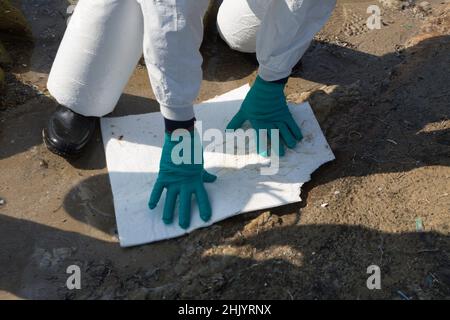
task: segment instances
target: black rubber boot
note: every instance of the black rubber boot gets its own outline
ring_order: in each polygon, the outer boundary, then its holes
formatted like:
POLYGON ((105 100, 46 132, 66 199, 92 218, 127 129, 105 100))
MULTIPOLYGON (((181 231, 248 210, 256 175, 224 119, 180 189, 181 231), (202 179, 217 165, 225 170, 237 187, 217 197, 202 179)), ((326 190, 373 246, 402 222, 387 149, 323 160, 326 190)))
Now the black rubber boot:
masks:
POLYGON ((99 118, 95 117, 88 117, 80 115, 65 107, 60 105, 57 109, 51 116, 46 127, 43 131, 43 139, 45 144, 50 151, 60 156, 67 158, 74 158, 80 155, 88 143, 92 138, 94 132, 99 118))

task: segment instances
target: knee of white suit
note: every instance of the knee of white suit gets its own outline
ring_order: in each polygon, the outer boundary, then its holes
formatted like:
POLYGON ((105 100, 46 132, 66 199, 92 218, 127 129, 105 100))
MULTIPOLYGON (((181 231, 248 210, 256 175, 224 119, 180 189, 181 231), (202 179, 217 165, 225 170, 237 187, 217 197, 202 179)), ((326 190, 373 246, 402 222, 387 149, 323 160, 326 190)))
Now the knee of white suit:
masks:
MULTIPOLYGON (((318 25, 323 25, 326 21, 335 5, 336 0, 320 0, 324 2, 319 4, 315 1, 307 0, 275 0, 280 2, 284 5, 287 10, 274 12, 268 12, 270 6, 273 4, 274 0, 228 0, 223 0, 218 12, 217 19, 217 26, 219 34, 224 41, 233 49, 241 52, 250 53, 255 53, 257 44, 257 36, 264 18, 266 14, 270 15, 272 19, 276 18, 280 21, 292 19, 287 14, 295 15, 299 24, 306 22, 312 22, 304 27, 313 29, 318 25), (299 12, 301 11, 307 14, 303 17, 299 12)), ((289 30, 294 32, 296 30, 289 30)))
POLYGON ((217 25, 219 33, 222 39, 233 49, 241 52, 252 53, 256 52, 256 44, 257 32, 261 24, 261 22, 272 0, 224 0, 219 9, 217 17, 217 25))

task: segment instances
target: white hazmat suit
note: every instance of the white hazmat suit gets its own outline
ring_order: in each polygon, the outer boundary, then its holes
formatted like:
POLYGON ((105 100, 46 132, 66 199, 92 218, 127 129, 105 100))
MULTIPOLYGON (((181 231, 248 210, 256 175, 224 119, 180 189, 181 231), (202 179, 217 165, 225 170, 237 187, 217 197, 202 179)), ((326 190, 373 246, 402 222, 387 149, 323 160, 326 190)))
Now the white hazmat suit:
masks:
MULTIPOLYGON (((75 10, 60 46, 49 76, 48 88, 53 97, 61 104, 82 115, 100 117, 112 112, 140 57, 144 54, 152 87, 164 117, 171 120, 187 121, 194 117, 193 102, 198 94, 202 78, 200 46, 203 38, 203 17, 208 6, 209 0, 80 0, 75 10)), ((324 25, 332 13, 336 0, 225 0, 219 9, 218 26, 221 35, 232 48, 242 51, 256 51, 259 66, 258 75, 267 82, 286 78, 306 50, 314 36, 324 25)))

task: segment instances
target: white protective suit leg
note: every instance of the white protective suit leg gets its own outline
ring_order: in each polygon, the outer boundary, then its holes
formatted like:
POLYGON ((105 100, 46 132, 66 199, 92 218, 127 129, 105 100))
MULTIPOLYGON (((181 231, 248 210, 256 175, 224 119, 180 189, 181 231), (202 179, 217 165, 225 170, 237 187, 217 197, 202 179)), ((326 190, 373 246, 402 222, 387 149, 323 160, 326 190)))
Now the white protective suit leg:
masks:
POLYGON ((152 87, 164 117, 173 120, 189 120, 194 117, 193 102, 197 97, 202 78, 202 58, 199 50, 203 36, 203 17, 210 0, 80 0, 72 17, 57 54, 48 80, 48 89, 59 103, 85 116, 103 116, 113 110, 143 51, 152 87))
MULTIPOLYGON (((48 89, 58 102, 78 113, 88 116, 103 116, 113 110, 142 52, 144 52, 154 93, 161 106, 161 112, 167 118, 173 120, 189 120, 194 116, 192 104, 198 94, 202 76, 201 66, 202 60, 199 50, 203 35, 202 19, 208 5, 208 0, 80 0, 72 18, 60 47, 49 77, 48 89)), ((262 78, 268 81, 277 80, 288 76, 294 66, 305 52, 314 36, 325 24, 335 5, 335 0, 270 0, 267 11, 264 15, 257 33, 256 42, 257 57, 260 64, 259 73, 262 78)), ((249 0, 227 0, 232 1, 251 1, 249 0)))
POLYGON ((143 20, 141 8, 136 0, 79 0, 60 46, 51 70, 47 86, 53 97, 61 104, 82 115, 99 117, 110 113, 114 108, 143 51, 143 20))
POLYGON ((242 51, 249 52, 256 50, 257 57, 259 64, 259 74, 265 81, 275 81, 289 76, 293 68, 307 50, 316 33, 323 27, 328 20, 336 4, 336 0, 224 0, 219 10, 218 21, 218 27, 221 35, 232 48, 242 51))
POLYGON ((144 17, 144 54, 153 91, 160 105, 162 114, 166 119, 182 121, 189 120, 194 117, 193 102, 198 94, 202 79, 202 57, 199 50, 203 37, 203 18, 210 0, 166 0, 162 1, 150 0, 138 0, 142 6, 144 17))

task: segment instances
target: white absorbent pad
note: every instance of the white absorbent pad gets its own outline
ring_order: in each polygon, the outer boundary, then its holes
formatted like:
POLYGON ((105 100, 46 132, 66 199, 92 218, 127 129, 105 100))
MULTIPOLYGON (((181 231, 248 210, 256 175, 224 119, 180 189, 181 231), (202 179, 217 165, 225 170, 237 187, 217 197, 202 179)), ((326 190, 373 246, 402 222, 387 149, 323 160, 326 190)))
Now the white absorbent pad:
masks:
MULTIPOLYGON (((153 113, 112 118, 102 118, 101 127, 113 197, 119 236, 121 246, 128 247, 176 237, 236 215, 251 211, 267 209, 300 201, 301 186, 311 178, 311 174, 323 164, 335 158, 308 103, 298 105, 289 105, 291 113, 301 128, 304 138, 294 149, 287 149, 285 157, 280 158, 278 173, 274 175, 261 175, 261 169, 270 166, 270 159, 261 157, 253 150, 252 154, 235 155, 222 153, 207 147, 211 143, 203 141, 205 148, 204 157, 205 169, 217 175, 218 179, 213 184, 205 184, 212 205, 212 218, 208 223, 202 222, 194 199, 191 214, 191 226, 187 231, 179 228, 177 212, 171 225, 165 225, 162 220, 162 213, 165 200, 165 191, 154 211, 148 208, 149 195, 158 175, 159 163, 164 137, 164 128, 163 119, 160 113, 153 113)), ((238 110, 249 88, 247 85, 195 106, 196 118, 201 121, 203 134, 213 127, 224 132, 229 121, 238 110)))

